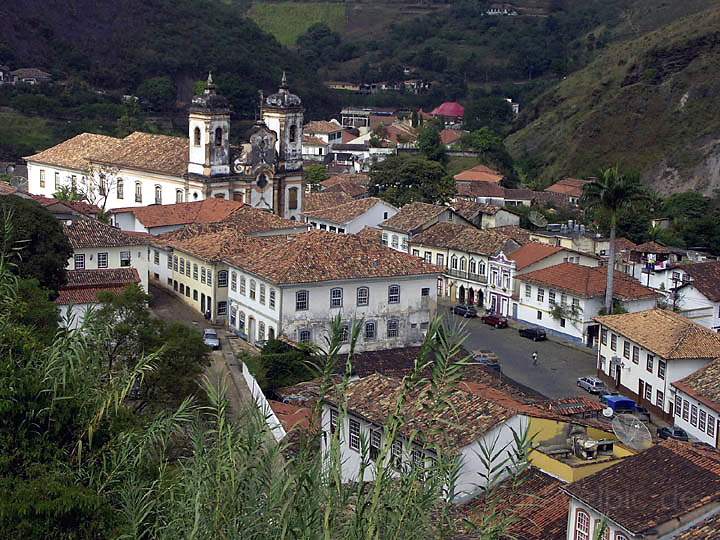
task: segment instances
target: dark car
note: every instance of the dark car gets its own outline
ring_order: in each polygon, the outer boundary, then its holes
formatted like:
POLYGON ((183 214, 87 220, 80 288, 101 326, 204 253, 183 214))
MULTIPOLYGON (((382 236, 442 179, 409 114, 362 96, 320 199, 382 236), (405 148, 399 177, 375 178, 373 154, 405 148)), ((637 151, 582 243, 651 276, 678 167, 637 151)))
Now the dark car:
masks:
POLYGON ((508 328, 508 319, 498 314, 493 313, 489 313, 481 317, 481 321, 485 324, 493 326, 496 328, 508 328))
POLYGON ((669 438, 684 441, 688 441, 689 437, 686 431, 680 428, 676 427, 661 427, 663 428, 658 428, 657 433, 658 437, 662 439, 667 439, 669 438))
POLYGON ((453 312, 454 314, 462 316, 466 318, 472 318, 477 317, 477 311, 475 307, 469 305, 463 304, 459 304, 453 307, 453 312))
POLYGON ((531 339, 534 341, 539 341, 546 340, 547 338, 545 330, 538 328, 523 328, 519 330, 519 335, 526 338, 531 339))

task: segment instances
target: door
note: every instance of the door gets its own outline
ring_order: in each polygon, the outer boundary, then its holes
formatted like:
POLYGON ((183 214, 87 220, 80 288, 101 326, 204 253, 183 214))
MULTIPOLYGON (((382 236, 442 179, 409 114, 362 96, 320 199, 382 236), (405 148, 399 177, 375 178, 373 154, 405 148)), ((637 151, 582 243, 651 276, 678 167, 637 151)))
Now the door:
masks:
POLYGON ((248 339, 250 343, 254 343, 256 339, 256 321, 254 317, 249 317, 248 322, 248 339))
POLYGON ((504 317, 505 316, 509 315, 509 311, 508 306, 509 302, 507 298, 502 298, 501 301, 501 313, 504 317))
POLYGON ((640 380, 639 379, 638 386, 638 403, 640 403, 643 401, 645 393, 645 385, 644 381, 640 380))
POLYGON ((475 302, 475 296, 473 288, 469 288, 468 293, 468 299, 467 303, 472 306, 475 302))
POLYGON ((200 309, 203 315, 205 314, 205 297, 204 293, 201 293, 201 296, 200 309))
POLYGON ((513 303, 512 317, 515 319, 519 318, 518 317, 518 305, 517 303, 513 303))
POLYGON ((465 289, 463 285, 461 285, 459 289, 458 296, 458 303, 463 304, 465 303, 465 289))
POLYGON ((493 294, 492 296, 491 294, 491 306, 490 308, 491 312, 497 312, 497 299, 498 301, 497 295, 493 294))

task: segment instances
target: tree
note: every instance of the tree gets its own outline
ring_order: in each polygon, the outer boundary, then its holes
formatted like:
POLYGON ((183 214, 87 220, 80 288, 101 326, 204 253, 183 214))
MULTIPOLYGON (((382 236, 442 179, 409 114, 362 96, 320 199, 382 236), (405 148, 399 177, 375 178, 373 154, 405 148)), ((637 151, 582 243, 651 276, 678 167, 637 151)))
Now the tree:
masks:
POLYGON ((161 76, 144 80, 137 88, 137 94, 140 99, 142 104, 154 111, 162 111, 170 109, 175 104, 176 94, 176 90, 173 82, 168 76, 161 76))
POLYGON ((441 141, 440 132, 436 125, 432 124, 424 126, 419 135, 417 144, 420 151, 426 159, 437 162, 443 165, 447 165, 448 158, 445 146, 441 141))
POLYGON ((613 282, 615 266, 615 241, 619 215, 626 208, 645 197, 645 191, 641 184, 637 175, 628 175, 622 174, 617 166, 602 170, 597 179, 585 185, 582 204, 587 208, 598 212, 607 216, 610 233, 608 255, 605 306, 606 313, 612 313, 613 287, 613 282))
POLYGON ((392 156, 374 165, 370 172, 370 180, 369 191, 373 196, 377 196, 396 206, 401 206, 413 202, 437 203, 441 204, 446 202, 455 194, 455 182, 446 172, 441 164, 418 157, 392 156))
POLYGON ((462 136, 461 143, 464 148, 476 151, 479 154, 478 157, 482 162, 500 169, 507 175, 513 171, 513 161, 505 146, 502 138, 498 133, 487 127, 483 127, 462 136))
POLYGON ((4 231, 4 242, 6 246, 20 241, 20 257, 12 268, 13 273, 24 278, 35 278, 42 287, 56 292, 66 283, 66 266, 73 251, 59 221, 51 213, 34 201, 14 196, 0 197, 0 214, 11 217, 11 229, 4 231))
POLYGON ((494 131, 505 132, 514 119, 514 116, 511 105, 502 97, 492 96, 480 96, 470 101, 465 108, 464 124, 466 129, 473 131, 485 127, 494 131))
POLYGON ((329 178, 327 170, 324 165, 316 164, 310 164, 306 166, 305 165, 303 174, 305 182, 309 186, 311 191, 314 192, 320 191, 320 183, 329 178))

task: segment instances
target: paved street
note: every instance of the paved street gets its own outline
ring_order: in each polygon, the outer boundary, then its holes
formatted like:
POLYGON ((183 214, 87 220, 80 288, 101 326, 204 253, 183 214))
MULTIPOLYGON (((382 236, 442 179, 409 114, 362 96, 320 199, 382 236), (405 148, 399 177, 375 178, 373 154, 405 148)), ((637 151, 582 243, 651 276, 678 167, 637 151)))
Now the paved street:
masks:
POLYGON ((481 323, 480 319, 467 319, 447 314, 458 324, 465 323, 469 335, 464 344, 467 350, 481 349, 494 351, 500 359, 503 373, 508 377, 550 398, 557 398, 575 395, 590 395, 576 386, 577 377, 595 374, 595 357, 591 350, 584 350, 566 346, 551 340, 537 342, 521 337, 515 328, 497 329, 481 323), (538 366, 532 366, 532 351, 538 351, 538 366))

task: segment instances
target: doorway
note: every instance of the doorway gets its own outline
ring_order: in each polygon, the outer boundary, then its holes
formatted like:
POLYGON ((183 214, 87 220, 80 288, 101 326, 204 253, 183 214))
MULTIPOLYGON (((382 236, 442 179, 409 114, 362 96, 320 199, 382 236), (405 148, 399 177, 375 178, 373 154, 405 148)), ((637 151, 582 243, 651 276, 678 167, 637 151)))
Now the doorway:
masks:
POLYGON ((256 330, 256 321, 254 317, 249 317, 248 320, 248 339, 250 343, 254 343, 255 342, 256 330))

